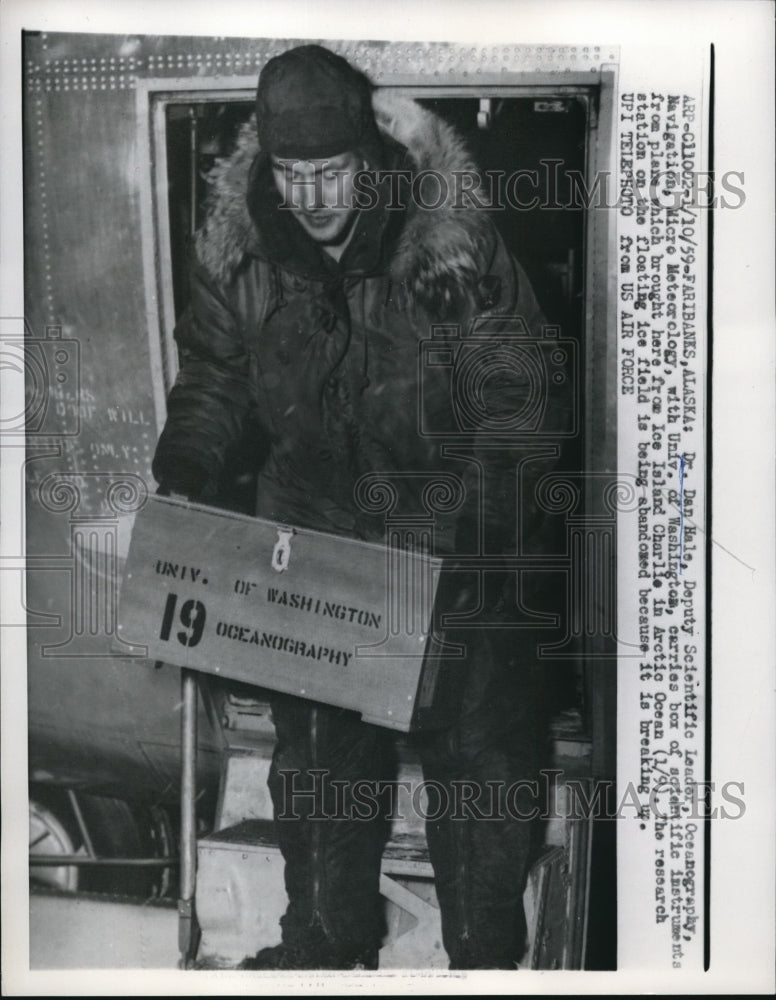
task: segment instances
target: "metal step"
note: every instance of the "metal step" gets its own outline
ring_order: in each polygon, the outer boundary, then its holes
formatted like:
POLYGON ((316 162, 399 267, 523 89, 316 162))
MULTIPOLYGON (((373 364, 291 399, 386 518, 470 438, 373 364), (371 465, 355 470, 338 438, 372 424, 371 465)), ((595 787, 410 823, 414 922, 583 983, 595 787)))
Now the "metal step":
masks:
MULTIPOLYGON (((203 838, 198 843, 198 871, 196 907, 202 935, 198 957, 200 963, 212 968, 230 968, 261 948, 280 943, 279 921, 287 905, 283 876, 283 860, 275 841, 273 823, 265 820, 248 820, 203 838)), ((447 968, 447 960, 442 944, 439 912, 433 885, 433 875, 424 839, 404 834, 390 841, 383 856, 380 890, 385 900, 387 933, 380 957, 380 968, 447 968)))

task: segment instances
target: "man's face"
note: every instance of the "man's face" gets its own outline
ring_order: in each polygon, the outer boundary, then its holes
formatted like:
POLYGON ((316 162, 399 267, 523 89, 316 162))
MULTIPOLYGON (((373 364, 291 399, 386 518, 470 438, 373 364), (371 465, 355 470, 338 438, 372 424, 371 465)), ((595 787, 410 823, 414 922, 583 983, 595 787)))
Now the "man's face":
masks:
POLYGON ((323 245, 335 246, 345 240, 348 235, 357 210, 354 203, 354 176, 365 164, 357 153, 351 151, 324 159, 303 160, 271 156, 274 182, 283 199, 282 207, 293 212, 295 218, 312 239, 323 245))

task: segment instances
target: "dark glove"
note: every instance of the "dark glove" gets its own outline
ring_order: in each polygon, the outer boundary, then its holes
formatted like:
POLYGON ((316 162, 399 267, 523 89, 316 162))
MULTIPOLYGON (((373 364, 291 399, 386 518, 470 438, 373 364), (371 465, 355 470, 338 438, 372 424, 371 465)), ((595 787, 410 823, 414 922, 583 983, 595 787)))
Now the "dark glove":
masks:
POLYGON ((162 496, 168 496, 172 494, 183 496, 190 500, 204 500, 213 495, 215 491, 209 475, 205 469, 193 462, 183 459, 169 465, 165 469, 157 493, 162 496))

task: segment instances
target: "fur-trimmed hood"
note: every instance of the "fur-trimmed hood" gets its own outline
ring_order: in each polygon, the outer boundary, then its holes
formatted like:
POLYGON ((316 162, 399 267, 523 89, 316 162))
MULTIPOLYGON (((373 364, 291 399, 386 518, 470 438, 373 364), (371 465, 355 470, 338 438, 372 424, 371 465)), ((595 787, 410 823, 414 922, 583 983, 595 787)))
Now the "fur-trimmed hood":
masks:
MULTIPOLYGON (((406 149, 416 170, 436 170, 448 180, 446 201, 439 208, 425 209, 415 203, 409 206, 403 228, 392 250, 389 266, 390 278, 420 304, 450 303, 459 297, 471 294, 487 265, 488 248, 491 244, 490 220, 471 204, 455 207, 456 191, 454 171, 476 172, 476 167, 461 138, 453 128, 409 98, 376 89, 372 102, 379 129, 406 149)), ((241 128, 234 153, 217 163, 210 176, 212 186, 207 217, 195 240, 198 259, 216 279, 228 282, 247 255, 261 255, 261 243, 246 201, 251 167, 260 149, 254 116, 241 128)))

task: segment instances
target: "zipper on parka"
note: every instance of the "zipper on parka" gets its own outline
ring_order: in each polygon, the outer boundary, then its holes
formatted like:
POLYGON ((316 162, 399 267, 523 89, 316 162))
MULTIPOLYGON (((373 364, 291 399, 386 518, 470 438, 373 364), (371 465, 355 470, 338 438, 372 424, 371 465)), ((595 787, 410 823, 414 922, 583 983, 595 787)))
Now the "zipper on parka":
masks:
MULTIPOLYGON (((321 905, 322 893, 321 875, 322 835, 321 823, 315 819, 307 821, 311 823, 311 858, 312 880, 312 901, 311 926, 319 925, 328 939, 334 941, 332 930, 324 917, 324 909, 321 905)), ((318 770, 319 709, 317 705, 312 705, 310 712, 310 755, 313 769, 318 770)))
POLYGON ((460 932, 460 938, 462 942, 468 941, 470 935, 468 901, 468 880, 469 874, 466 855, 466 832, 464 823, 453 823, 457 866, 457 881, 458 885, 457 898, 458 913, 460 932))
MULTIPOLYGON (((456 882, 456 902, 460 942, 467 942, 470 936, 469 917, 469 870, 467 854, 467 845, 468 841, 466 823, 465 819, 459 822, 451 818, 447 820, 450 824, 455 858, 456 882)), ((450 736, 450 746, 452 760, 457 761, 461 759, 460 746, 460 734, 455 728, 450 736)))

